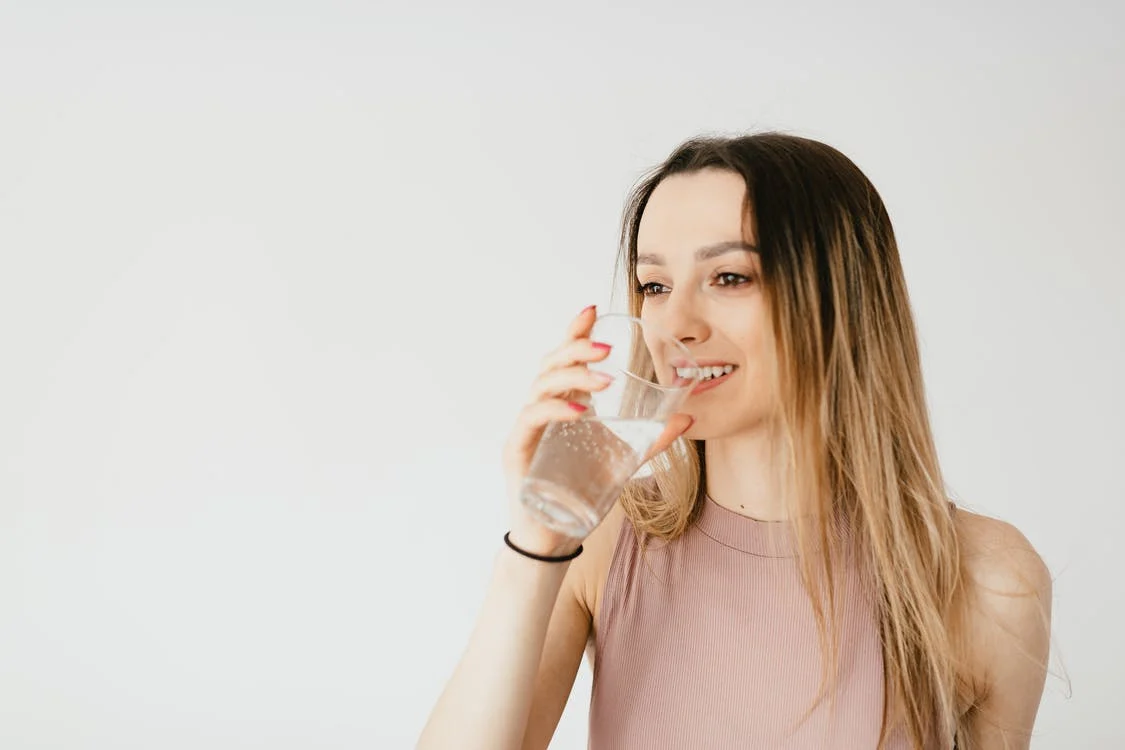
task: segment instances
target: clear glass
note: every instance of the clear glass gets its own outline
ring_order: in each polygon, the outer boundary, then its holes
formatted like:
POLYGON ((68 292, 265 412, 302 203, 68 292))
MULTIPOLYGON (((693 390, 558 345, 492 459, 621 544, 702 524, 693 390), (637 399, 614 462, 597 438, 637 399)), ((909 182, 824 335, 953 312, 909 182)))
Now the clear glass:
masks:
POLYGON ((607 513, 625 484, 641 467, 649 450, 699 381, 699 367, 687 349, 675 337, 651 323, 623 314, 604 314, 597 319, 589 338, 612 346, 608 358, 586 365, 592 370, 608 373, 615 379, 607 389, 575 399, 589 408, 577 421, 553 422, 546 427, 521 489, 520 501, 542 524, 558 532, 579 538, 587 536, 607 513))

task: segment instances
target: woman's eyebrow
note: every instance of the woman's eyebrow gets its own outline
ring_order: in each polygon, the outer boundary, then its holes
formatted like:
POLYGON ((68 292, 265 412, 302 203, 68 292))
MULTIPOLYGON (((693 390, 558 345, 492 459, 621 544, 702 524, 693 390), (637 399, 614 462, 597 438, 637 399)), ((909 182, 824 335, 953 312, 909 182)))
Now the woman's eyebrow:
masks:
MULTIPOLYGON (((736 251, 757 252, 757 247, 743 241, 726 241, 701 247, 694 253, 696 262, 706 261, 727 253, 736 251)), ((651 253, 637 255, 636 265, 648 265, 661 266, 666 264, 662 255, 651 253)))

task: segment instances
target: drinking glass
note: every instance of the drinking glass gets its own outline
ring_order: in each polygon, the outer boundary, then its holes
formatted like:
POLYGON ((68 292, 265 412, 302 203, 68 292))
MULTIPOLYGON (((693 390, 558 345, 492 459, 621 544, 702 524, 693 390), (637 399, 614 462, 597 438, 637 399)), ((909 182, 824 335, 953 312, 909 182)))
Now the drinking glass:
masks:
POLYGON ((676 413, 700 379, 699 367, 687 348, 674 337, 656 325, 628 315, 610 313, 597 318, 589 338, 612 346, 607 358, 588 364, 588 368, 612 375, 614 381, 607 389, 571 399, 587 405, 587 411, 576 421, 551 422, 546 427, 521 488, 520 501, 540 523, 560 533, 580 538, 589 534, 609 511, 626 482, 640 469, 650 448, 665 429, 668 419, 676 413))

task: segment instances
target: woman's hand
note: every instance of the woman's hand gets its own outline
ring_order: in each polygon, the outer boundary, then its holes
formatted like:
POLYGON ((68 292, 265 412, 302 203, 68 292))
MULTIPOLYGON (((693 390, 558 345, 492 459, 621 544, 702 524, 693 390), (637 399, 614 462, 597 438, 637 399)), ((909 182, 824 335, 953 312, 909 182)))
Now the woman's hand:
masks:
MULTIPOLYGON (((542 555, 563 555, 575 550, 582 540, 547 528, 537 521, 519 502, 519 492, 545 428, 551 421, 573 421, 579 419, 587 409, 589 394, 605 389, 612 381, 609 377, 588 368, 587 363, 601 361, 609 355, 609 345, 589 340, 597 316, 595 307, 591 306, 582 311, 571 323, 562 344, 544 358, 541 371, 533 383, 529 397, 519 416, 504 448, 503 463, 512 516, 511 539, 520 548, 542 555)), ((689 427, 692 420, 685 415, 675 415, 647 455, 646 460, 660 453, 689 427)))

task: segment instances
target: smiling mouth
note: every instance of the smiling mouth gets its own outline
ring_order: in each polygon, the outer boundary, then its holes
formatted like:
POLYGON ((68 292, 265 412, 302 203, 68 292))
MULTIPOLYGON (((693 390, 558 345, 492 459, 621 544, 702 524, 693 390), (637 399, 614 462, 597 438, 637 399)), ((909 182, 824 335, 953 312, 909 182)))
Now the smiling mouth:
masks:
POLYGON ((720 378, 731 373, 737 369, 736 365, 728 364, 717 366, 706 366, 697 368, 683 367, 676 367, 675 371, 678 378, 690 380, 696 378, 697 374, 700 376, 700 382, 703 383, 720 378))

